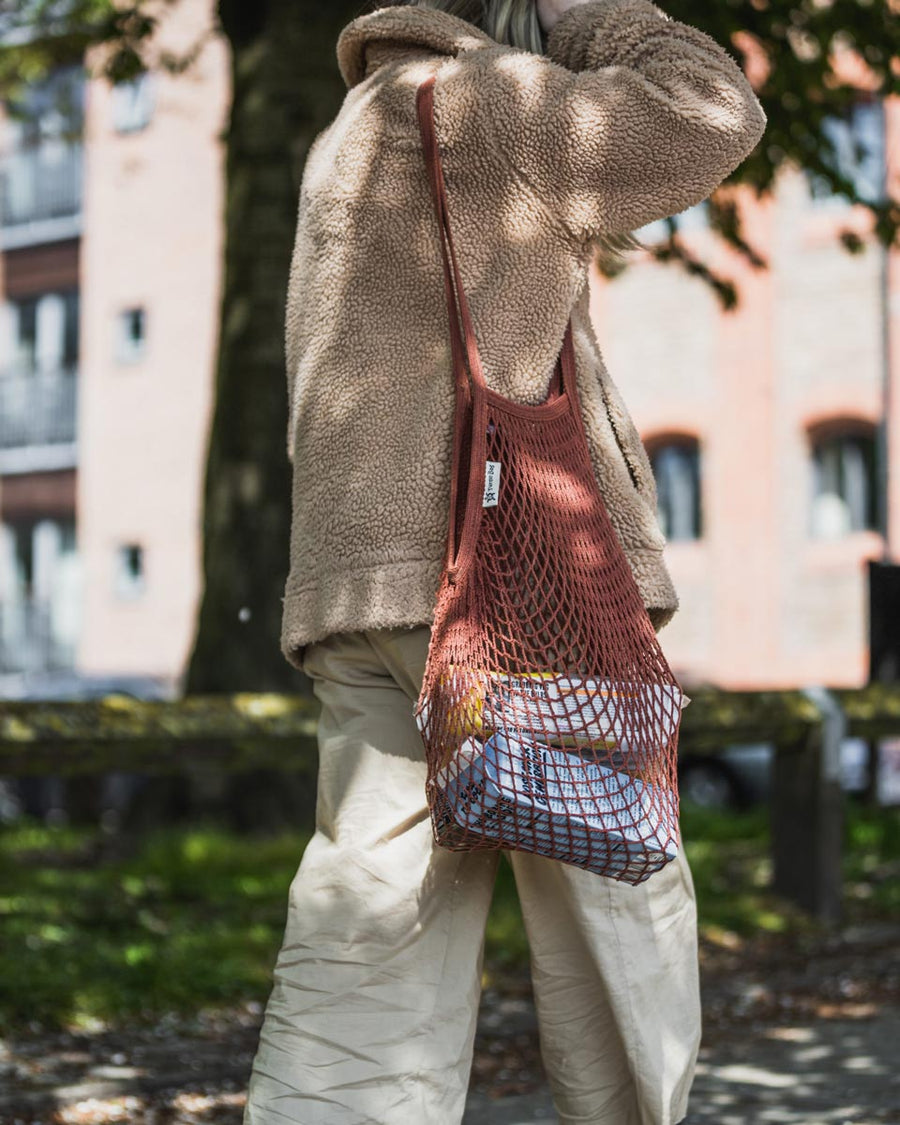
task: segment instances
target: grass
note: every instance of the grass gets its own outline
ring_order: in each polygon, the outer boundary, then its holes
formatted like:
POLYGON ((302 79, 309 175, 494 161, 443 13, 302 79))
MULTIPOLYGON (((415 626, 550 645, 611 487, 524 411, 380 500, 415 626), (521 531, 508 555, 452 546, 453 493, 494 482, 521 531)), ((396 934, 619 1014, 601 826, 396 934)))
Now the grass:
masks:
POLYGON ((95 834, 89 831, 30 826, 5 830, 0 836, 0 914, 4 937, 0 968, 0 1023, 34 1021, 50 1026, 77 1026, 124 1016, 151 1019, 165 1011, 189 1012, 206 1005, 217 1006, 258 996, 267 990, 270 965, 283 933, 288 885, 305 842, 297 833, 267 840, 242 839, 215 829, 169 830, 148 836, 136 858, 95 866, 83 860, 95 834))
MULTIPOLYGON (((297 832, 269 839, 239 837, 214 827, 162 830, 146 836, 134 857, 98 863, 92 857, 98 834, 93 830, 25 824, 0 830, 0 922, 4 935, 0 966, 0 1022, 12 1026, 38 1022, 44 1027, 89 1026, 94 1020, 153 1020, 166 1011, 186 1013, 253 999, 263 1001, 269 992, 271 968, 283 935, 288 888, 307 839, 297 832)), ((807 920, 769 893, 768 839, 765 812, 714 814, 685 808, 681 825, 698 895, 701 931, 708 934, 782 932, 810 925, 807 920)), ((866 810, 850 807, 846 827, 845 869, 848 913, 850 919, 900 917, 900 810, 866 810)), ((527 949, 510 866, 502 863, 486 932, 486 961, 489 972, 520 968, 527 960, 527 949)))

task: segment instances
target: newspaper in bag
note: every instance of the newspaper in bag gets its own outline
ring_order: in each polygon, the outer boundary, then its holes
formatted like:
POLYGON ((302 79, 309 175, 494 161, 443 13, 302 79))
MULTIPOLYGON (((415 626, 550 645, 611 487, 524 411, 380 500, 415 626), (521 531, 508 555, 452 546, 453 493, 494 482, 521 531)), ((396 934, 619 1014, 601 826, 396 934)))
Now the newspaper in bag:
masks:
POLYGON ((674 858, 678 847, 665 828, 674 816, 675 794, 615 770, 535 741, 496 733, 483 742, 472 737, 464 743, 451 764, 439 772, 435 778, 445 817, 451 817, 460 828, 533 851, 607 873, 612 868, 624 881, 639 882, 674 858))

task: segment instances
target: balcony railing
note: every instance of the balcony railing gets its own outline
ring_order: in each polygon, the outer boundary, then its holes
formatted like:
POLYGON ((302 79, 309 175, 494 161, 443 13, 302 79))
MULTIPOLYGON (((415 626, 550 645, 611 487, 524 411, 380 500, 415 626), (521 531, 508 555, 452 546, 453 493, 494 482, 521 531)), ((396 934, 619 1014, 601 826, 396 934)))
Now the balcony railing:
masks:
POLYGON ((80 143, 50 141, 33 147, 9 153, 0 160, 0 226, 7 228, 43 221, 78 216, 81 209, 82 149, 80 143))
POLYGON ((77 378, 74 370, 0 375, 0 451, 6 450, 74 443, 76 434, 76 398, 77 378))
POLYGON ((0 603, 0 673, 36 672, 71 669, 74 665, 75 651, 72 643, 59 637, 54 625, 54 616, 50 605, 29 600, 0 603))

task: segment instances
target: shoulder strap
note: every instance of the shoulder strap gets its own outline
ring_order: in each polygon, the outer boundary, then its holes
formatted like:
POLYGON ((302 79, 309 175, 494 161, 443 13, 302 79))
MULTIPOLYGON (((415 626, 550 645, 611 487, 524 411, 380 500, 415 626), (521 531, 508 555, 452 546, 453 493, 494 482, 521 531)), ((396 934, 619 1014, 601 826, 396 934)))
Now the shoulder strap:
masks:
MULTIPOLYGON (((456 378, 462 389, 468 391, 465 357, 472 382, 481 388, 486 385, 472 319, 461 277, 449 221, 446 188, 434 121, 434 95, 435 77, 431 76, 419 86, 417 93, 417 112, 425 159, 440 231, 446 298, 450 323, 451 347, 456 378)), ((549 398, 555 398, 565 389, 575 396, 575 370, 571 320, 567 324, 562 348, 549 389, 549 398)))
POLYGON ((472 319, 462 283, 448 216, 446 190, 441 159, 434 126, 434 91, 435 79, 433 75, 420 85, 417 94, 417 111, 425 158, 430 180, 435 208, 441 232, 441 246, 444 269, 445 287, 451 331, 451 344, 457 378, 465 378, 465 365, 461 363, 463 350, 467 361, 469 374, 474 384, 483 387, 485 382, 472 319), (460 335, 460 321, 462 325, 462 339, 460 335))

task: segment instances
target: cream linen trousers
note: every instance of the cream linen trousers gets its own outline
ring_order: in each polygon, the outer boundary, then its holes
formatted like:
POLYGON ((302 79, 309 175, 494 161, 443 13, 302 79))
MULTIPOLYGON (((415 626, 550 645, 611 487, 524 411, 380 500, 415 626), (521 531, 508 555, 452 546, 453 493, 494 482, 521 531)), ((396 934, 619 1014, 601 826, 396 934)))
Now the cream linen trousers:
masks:
MULTIPOLYGON (((423 626, 333 635, 305 649, 304 664, 320 703, 317 826, 290 887, 286 925, 250 1079, 243 1125, 458 1125, 464 1113, 480 992, 483 938, 500 853, 457 853, 435 847, 425 797, 424 748, 412 714, 423 676, 430 630, 423 626)), ((637 888, 523 852, 510 853, 531 953, 531 969, 544 1066, 563 1125, 671 1125, 684 1117, 699 1044, 700 1030, 695 901, 691 875, 683 854, 637 888)))

